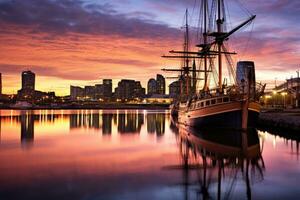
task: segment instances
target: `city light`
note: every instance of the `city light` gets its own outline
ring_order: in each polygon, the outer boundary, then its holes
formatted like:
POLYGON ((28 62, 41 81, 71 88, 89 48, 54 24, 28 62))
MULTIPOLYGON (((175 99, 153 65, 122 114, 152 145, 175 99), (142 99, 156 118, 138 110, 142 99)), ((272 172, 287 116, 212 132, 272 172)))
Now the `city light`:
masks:
POLYGON ((282 96, 286 96, 287 94, 287 92, 282 92, 281 94, 282 96))

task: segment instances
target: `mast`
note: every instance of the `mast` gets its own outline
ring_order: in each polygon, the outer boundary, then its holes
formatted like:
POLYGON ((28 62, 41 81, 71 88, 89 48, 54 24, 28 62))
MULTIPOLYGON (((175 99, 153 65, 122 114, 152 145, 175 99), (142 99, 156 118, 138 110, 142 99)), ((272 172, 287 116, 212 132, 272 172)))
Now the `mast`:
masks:
POLYGON ((189 54, 188 56, 189 48, 189 36, 188 19, 188 9, 186 9, 185 18, 186 23, 185 26, 185 35, 184 52, 185 52, 184 57, 184 66, 186 74, 185 73, 186 83, 186 97, 190 96, 189 95, 190 86, 189 71, 189 54))
MULTIPOLYGON (((208 5, 207 0, 204 0, 204 5, 203 3, 204 9, 203 7, 204 11, 204 33, 203 31, 204 45, 206 49, 207 47, 207 13, 208 5)), ((207 82, 208 77, 207 70, 207 54, 205 54, 204 57, 204 72, 205 70, 204 77, 204 91, 207 91, 208 87, 207 88, 208 82, 207 84, 208 80, 207 82)))
MULTIPOLYGON (((181 72, 182 78, 182 85, 187 84, 181 88, 183 89, 182 93, 188 97, 194 93, 196 93, 196 80, 203 80, 197 78, 196 72, 204 72, 204 78, 203 91, 209 91, 209 77, 208 73, 212 72, 219 77, 215 77, 217 89, 221 94, 223 91, 223 62, 223 53, 230 66, 230 61, 229 56, 237 53, 233 52, 228 52, 223 43, 228 40, 230 36, 254 20, 255 15, 253 15, 245 21, 231 30, 227 32, 224 27, 225 27, 224 23, 226 16, 224 0, 202 0, 200 8, 201 9, 200 13, 201 15, 199 21, 202 27, 202 33, 203 41, 195 47, 201 48, 197 51, 190 51, 188 17, 188 9, 185 13, 185 27, 182 27, 185 29, 183 51, 170 51, 168 52, 173 55, 162 56, 166 58, 182 59, 181 68, 179 69, 162 69, 165 71, 176 71, 181 72), (203 60, 201 69, 195 69, 195 61, 191 67, 190 65, 191 59, 203 60), (213 72, 215 63, 217 65, 216 70, 218 75, 213 72), (213 16, 215 17, 213 25, 210 23, 213 16), (215 24, 216 26, 216 30, 212 30, 215 24), (212 5, 209 5, 211 1, 212 5)), ((234 71, 232 70, 230 75, 234 76, 234 71)))
POLYGON ((197 77, 196 72, 197 72, 196 67, 195 58, 193 61, 192 71, 193 85, 193 92, 195 95, 196 92, 197 78, 196 75, 197 77))
MULTIPOLYGON (((218 82, 219 92, 222 92, 222 47, 223 41, 218 41, 217 45, 218 49, 218 69, 219 77, 218 82)), ((218 0, 218 12, 217 27, 217 31, 218 35, 221 35, 222 33, 222 29, 223 19, 221 19, 221 8, 222 0, 218 0)))

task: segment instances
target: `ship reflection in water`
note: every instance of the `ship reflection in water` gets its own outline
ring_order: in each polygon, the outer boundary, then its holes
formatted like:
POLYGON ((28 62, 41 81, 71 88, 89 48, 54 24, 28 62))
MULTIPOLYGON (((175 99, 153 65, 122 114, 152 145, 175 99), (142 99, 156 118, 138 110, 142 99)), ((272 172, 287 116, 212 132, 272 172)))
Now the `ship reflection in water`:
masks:
POLYGON ((276 136, 266 132, 252 130, 246 133, 217 131, 202 131, 191 129, 185 126, 179 126, 171 119, 168 111, 126 110, 113 110, 109 111, 95 110, 58 110, 56 111, 1 111, 0 130, 0 199, 131 199, 261 199, 298 199, 300 193, 297 184, 300 177, 299 150, 299 138, 295 137, 290 138, 276 136))
POLYGON ((247 199, 251 199, 251 183, 257 183, 263 181, 265 166, 262 156, 258 134, 255 128, 246 132, 228 131, 228 132, 213 130, 202 132, 184 127, 179 127, 179 147, 182 160, 183 180, 183 184, 186 194, 185 199, 189 199, 189 187, 195 180, 198 184, 194 189, 198 196, 204 199, 229 199, 237 184, 241 187, 245 186, 245 191, 247 199), (193 181, 189 181, 192 177, 193 181))

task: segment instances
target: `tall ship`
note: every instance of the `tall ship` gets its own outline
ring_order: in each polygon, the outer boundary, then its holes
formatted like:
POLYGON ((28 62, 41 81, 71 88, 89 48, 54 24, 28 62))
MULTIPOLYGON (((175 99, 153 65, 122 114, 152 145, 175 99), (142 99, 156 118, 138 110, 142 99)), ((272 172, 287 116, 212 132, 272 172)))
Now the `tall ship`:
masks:
POLYGON ((247 10, 248 15, 246 20, 234 27, 228 30, 227 26, 228 24, 227 20, 229 0, 202 0, 199 5, 200 9, 200 16, 198 22, 200 26, 200 38, 195 47, 196 50, 191 51, 189 45, 189 26, 187 22, 188 16, 186 12, 186 24, 184 48, 182 51, 171 50, 169 55, 163 57, 170 58, 178 58, 183 59, 183 66, 179 69, 164 69, 165 71, 180 72, 180 97, 172 107, 172 114, 178 114, 178 122, 186 125, 203 128, 219 128, 246 129, 249 127, 255 127, 261 108, 259 99, 263 94, 266 85, 256 83, 254 62, 250 61, 239 61, 235 68, 232 56, 238 53, 229 50, 229 45, 230 37, 240 30, 250 25, 256 17, 247 10), (190 66, 191 60, 193 60, 192 66, 190 66), (199 84, 202 87, 198 88, 199 84))

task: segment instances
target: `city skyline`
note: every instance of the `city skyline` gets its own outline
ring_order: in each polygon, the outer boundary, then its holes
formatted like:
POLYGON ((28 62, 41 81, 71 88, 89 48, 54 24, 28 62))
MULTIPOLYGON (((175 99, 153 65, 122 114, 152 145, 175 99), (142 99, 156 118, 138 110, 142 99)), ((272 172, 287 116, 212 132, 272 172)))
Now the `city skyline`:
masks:
MULTIPOLYGON (((36 83, 37 90, 46 91, 54 91, 59 95, 68 95, 70 85, 77 85, 81 86, 97 84, 100 79, 113 78, 113 88, 115 88, 118 81, 124 77, 141 81, 142 86, 146 88, 148 79, 161 72, 160 69, 170 64, 178 65, 178 61, 173 62, 159 57, 171 49, 180 49, 182 34, 179 29, 182 23, 183 14, 186 7, 194 11, 194 0, 180 1, 174 0, 171 5, 167 0, 157 1, 144 0, 110 1, 61 1, 53 1, 47 0, 40 2, 30 0, 20 1, 0 1, 0 25, 1 29, 0 36, 0 71, 2 75, 3 93, 15 93, 21 86, 20 71, 31 70, 37 74, 36 83)), ((240 54, 238 59, 253 60, 257 68, 257 80, 273 84, 276 76, 278 82, 291 77, 299 67, 299 39, 300 27, 295 25, 297 21, 297 15, 300 6, 298 1, 278 1, 271 0, 263 2, 253 1, 249 2, 243 1, 252 13, 257 15, 251 38, 246 52, 240 45, 232 46, 240 54)), ((241 43, 246 43, 248 39, 248 29, 240 33, 241 43)), ((170 81, 165 85, 170 85, 170 81)))
MULTIPOLYGON (((117 92, 118 87, 125 81, 126 82, 132 82, 138 85, 134 86, 135 87, 143 89, 144 89, 143 93, 150 95, 156 94, 163 95, 167 94, 168 92, 166 89, 165 77, 164 76, 160 74, 156 74, 157 80, 157 81, 152 78, 149 78, 148 84, 145 88, 141 85, 141 81, 124 78, 120 79, 117 83, 115 87, 114 87, 112 83, 114 81, 111 79, 100 79, 93 85, 85 85, 81 86, 74 84, 76 85, 70 85, 69 90, 69 94, 65 95, 66 96, 71 95, 72 97, 72 89, 79 90, 91 89, 96 91, 90 91, 93 93, 102 93, 107 97, 111 97, 113 93, 117 92), (150 89, 151 90, 156 90, 154 91, 149 91, 149 81, 153 80, 158 83, 155 85, 155 89, 150 89)), ((22 71, 20 74, 21 80, 21 84, 20 88, 17 88, 17 93, 12 94, 14 95, 19 94, 19 92, 27 91, 25 93, 30 92, 39 91, 35 89, 36 85, 36 74, 32 71, 28 70, 26 71, 22 71)), ((0 72, 0 94, 7 95, 11 95, 9 94, 3 94, 2 91, 3 90, 2 83, 2 75, 0 72)), ((44 93, 48 92, 53 93, 55 93, 55 91, 43 91, 44 93)), ((87 96, 85 95, 81 94, 78 96, 87 96)), ((176 81, 175 81, 171 83, 178 82, 176 81)))

